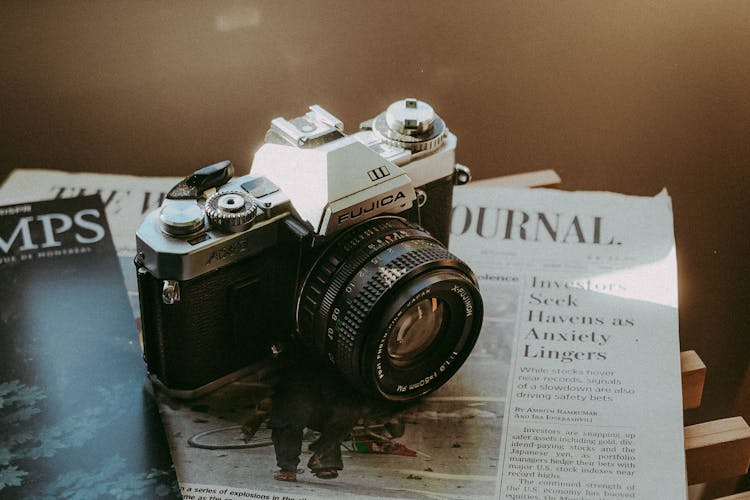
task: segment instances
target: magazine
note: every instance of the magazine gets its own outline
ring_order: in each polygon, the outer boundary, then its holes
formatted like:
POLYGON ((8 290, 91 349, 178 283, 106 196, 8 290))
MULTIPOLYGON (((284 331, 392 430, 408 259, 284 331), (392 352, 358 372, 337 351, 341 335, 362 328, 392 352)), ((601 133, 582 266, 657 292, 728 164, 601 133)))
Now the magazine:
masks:
POLYGON ((100 197, 93 195, 74 198, 0 206, 0 337, 3 341, 0 357, 0 498, 155 498, 179 493, 156 403, 144 393, 141 350, 100 197))

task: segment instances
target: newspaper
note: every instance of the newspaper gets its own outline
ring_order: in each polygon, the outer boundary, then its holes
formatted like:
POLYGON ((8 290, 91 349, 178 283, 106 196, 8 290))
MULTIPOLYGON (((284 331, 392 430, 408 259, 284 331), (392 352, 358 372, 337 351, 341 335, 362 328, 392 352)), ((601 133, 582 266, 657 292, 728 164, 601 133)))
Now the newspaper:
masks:
POLYGON ((468 261, 479 277, 481 290, 487 301, 483 334, 512 342, 512 356, 500 453, 501 499, 574 498, 580 500, 611 498, 686 498, 678 335, 676 264, 670 199, 665 191, 652 199, 607 193, 571 193, 559 191, 469 187, 458 191, 454 200, 452 250, 468 261))
MULTIPOLYGON (((485 323, 477 345, 465 365, 448 384, 413 406, 398 411, 366 404, 357 407, 357 418, 340 447, 343 468, 336 479, 322 479, 302 469, 295 483, 275 481, 276 459, 270 430, 261 417, 280 372, 269 360, 252 367, 244 377, 198 400, 182 403, 157 393, 184 499, 270 498, 291 499, 335 497, 564 499, 685 498, 685 484, 677 316, 675 256, 669 196, 643 198, 604 193, 572 193, 469 185, 455 190, 451 249, 475 269, 485 303, 485 323)), ((132 264, 135 230, 144 213, 156 207, 179 178, 147 178, 94 174, 72 174, 47 170, 16 170, 0 189, 0 199, 8 203, 99 192, 106 204, 127 287, 137 314, 137 291, 132 264)), ((303 438, 301 467, 309 458, 320 434, 309 428, 303 438)))

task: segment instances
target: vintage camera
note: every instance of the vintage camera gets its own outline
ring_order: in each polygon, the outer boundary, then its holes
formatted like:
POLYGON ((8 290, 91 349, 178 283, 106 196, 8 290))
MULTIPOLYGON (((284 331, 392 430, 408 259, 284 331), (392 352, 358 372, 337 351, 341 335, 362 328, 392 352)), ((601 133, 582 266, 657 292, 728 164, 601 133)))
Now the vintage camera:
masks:
POLYGON ((137 268, 145 359, 150 377, 174 396, 195 397, 246 372, 247 367, 289 344, 308 346, 303 351, 335 366, 344 381, 366 394, 393 401, 410 401, 443 385, 469 356, 482 324, 482 302, 472 270, 446 249, 450 232, 453 185, 469 182, 469 170, 455 163, 456 139, 430 105, 412 98, 394 102, 384 113, 364 123, 356 134, 344 135, 342 122, 321 107, 311 105, 309 113, 291 120, 274 118, 263 145, 255 154, 250 175, 234 178, 231 163, 223 162, 198 170, 172 188, 161 207, 147 215, 137 232, 137 268))

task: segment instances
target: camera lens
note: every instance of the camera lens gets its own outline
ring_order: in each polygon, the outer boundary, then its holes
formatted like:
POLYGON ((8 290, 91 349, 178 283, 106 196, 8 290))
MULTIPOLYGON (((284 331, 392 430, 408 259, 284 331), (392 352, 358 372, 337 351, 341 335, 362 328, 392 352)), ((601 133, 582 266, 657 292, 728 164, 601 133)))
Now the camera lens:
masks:
POLYGON ((403 366, 412 362, 426 352, 437 337, 443 326, 443 320, 446 314, 446 309, 443 301, 434 297, 430 299, 424 299, 409 308, 398 320, 388 336, 387 345, 387 353, 393 363, 398 366, 403 366))
POLYGON ((393 401, 408 401, 421 397, 444 384, 468 357, 479 333, 482 321, 482 303, 474 276, 468 266, 452 254, 437 240, 424 230, 399 217, 387 216, 371 219, 344 232, 325 248, 311 268, 300 292, 297 312, 298 330, 301 339, 337 367, 349 383, 362 391, 393 401))

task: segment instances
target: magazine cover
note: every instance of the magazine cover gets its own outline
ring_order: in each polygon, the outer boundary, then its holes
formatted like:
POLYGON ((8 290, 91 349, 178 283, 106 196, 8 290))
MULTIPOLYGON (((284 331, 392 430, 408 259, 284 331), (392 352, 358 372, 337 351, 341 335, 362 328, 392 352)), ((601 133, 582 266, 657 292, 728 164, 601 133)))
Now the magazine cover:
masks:
POLYGON ((69 198, 97 194, 101 197, 110 226, 110 235, 119 260, 133 313, 138 317, 139 311, 137 289, 132 263, 135 255, 135 241, 133 234, 144 215, 160 205, 169 189, 181 179, 174 177, 138 177, 125 175, 84 172, 73 173, 59 170, 22 168, 14 170, 0 187, 0 197, 4 204, 19 203, 33 200, 69 198))
POLYGON ((3 341, 0 364, 0 498, 154 498, 178 495, 168 449, 155 402, 144 392, 142 355, 137 332, 99 195, 0 206, 0 337, 3 341))

